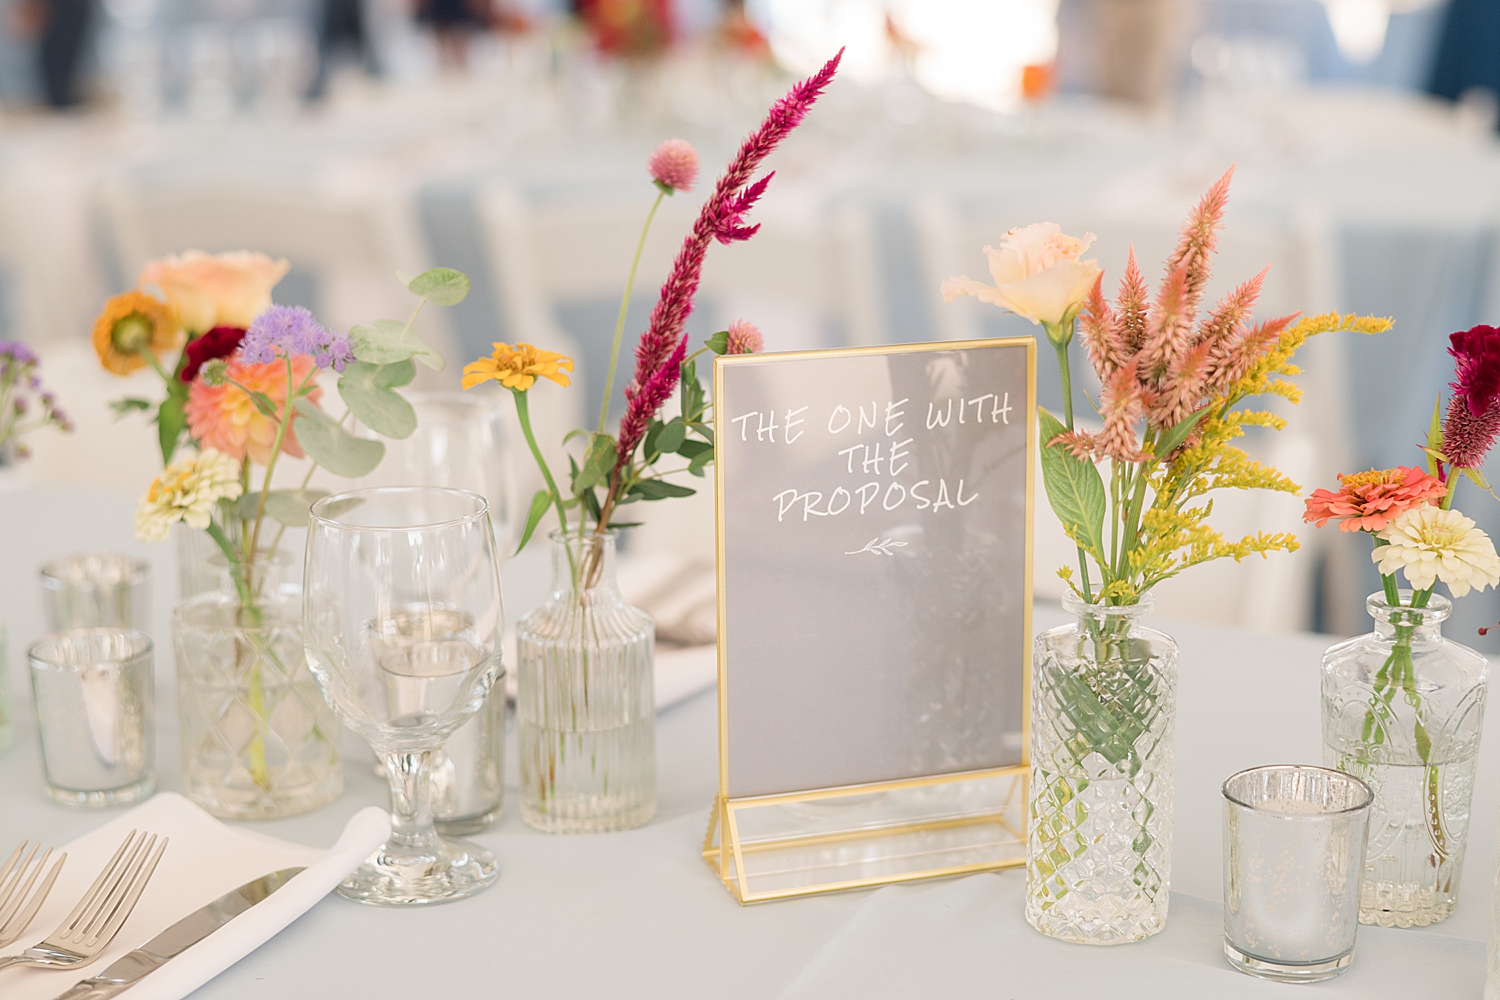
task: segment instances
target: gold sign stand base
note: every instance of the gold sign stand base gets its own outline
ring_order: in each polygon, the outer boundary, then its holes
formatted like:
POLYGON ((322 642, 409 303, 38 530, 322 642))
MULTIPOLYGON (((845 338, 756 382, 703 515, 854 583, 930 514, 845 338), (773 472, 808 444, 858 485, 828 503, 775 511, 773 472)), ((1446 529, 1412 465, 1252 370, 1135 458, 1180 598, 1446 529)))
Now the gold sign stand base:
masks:
POLYGON ((742 904, 1025 865, 1026 766, 1018 766, 794 793, 728 799, 716 796, 702 854, 733 896, 742 904))

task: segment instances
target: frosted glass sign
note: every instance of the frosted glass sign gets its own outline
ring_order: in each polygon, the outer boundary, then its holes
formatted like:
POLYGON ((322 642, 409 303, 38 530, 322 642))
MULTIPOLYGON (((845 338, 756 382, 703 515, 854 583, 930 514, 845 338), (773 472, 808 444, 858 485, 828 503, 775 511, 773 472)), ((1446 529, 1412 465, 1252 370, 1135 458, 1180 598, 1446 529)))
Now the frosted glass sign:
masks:
POLYGON ((720 581, 722 794, 729 799, 1020 765, 1024 760, 1030 612, 1030 528, 1035 342, 1031 338, 720 358, 715 369, 720 581))

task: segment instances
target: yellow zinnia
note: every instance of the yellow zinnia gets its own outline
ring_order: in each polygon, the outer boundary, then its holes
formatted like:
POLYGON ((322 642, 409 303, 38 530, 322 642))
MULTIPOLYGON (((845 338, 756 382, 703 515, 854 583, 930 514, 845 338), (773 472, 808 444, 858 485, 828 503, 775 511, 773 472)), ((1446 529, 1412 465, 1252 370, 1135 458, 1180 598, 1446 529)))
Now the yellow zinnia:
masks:
POLYGON ((538 377, 549 379, 564 387, 570 386, 569 377, 562 372, 574 370, 574 361, 570 357, 539 349, 529 344, 519 343, 514 346, 498 342, 493 344, 494 350, 492 357, 481 358, 467 365, 463 370, 462 388, 467 389, 488 380, 497 380, 505 387, 524 392, 530 389, 538 377))
POLYGON ((148 349, 159 354, 174 349, 178 344, 180 329, 172 310, 167 304, 149 295, 136 291, 128 291, 109 300, 94 325, 92 337, 94 346, 104 367, 115 374, 127 375, 147 365, 144 353, 148 349))

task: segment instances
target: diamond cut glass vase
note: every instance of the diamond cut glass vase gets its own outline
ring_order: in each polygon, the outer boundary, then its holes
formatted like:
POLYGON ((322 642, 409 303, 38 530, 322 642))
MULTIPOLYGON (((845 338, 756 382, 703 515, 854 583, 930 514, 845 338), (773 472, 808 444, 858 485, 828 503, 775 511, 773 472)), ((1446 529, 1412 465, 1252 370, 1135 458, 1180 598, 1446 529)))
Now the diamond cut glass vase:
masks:
MULTIPOLYGON (((1376 622, 1373 632, 1329 647, 1322 660, 1322 730, 1325 764, 1364 780, 1375 792, 1358 917, 1362 923, 1404 928, 1434 924, 1450 915, 1456 903, 1469 826, 1470 810, 1487 691, 1488 663, 1484 655, 1441 636, 1441 622, 1451 614, 1451 601, 1434 594, 1425 608, 1397 607, 1377 593, 1367 598, 1367 609, 1376 622)), ((1409 605, 1412 592, 1402 589, 1399 600, 1409 605)))
POLYGON ((655 713, 653 675, 654 625, 649 615, 623 601, 615 582, 615 533, 552 532, 553 585, 549 599, 517 624, 518 722, 522 816, 529 825, 548 832, 598 832, 627 829, 647 823, 656 811, 655 713))
POLYGON ((1030 794, 1028 828, 1026 918, 1033 927, 1049 936, 1083 944, 1115 944, 1141 940, 1162 930, 1167 916, 1170 875, 1172 800, 1172 749, 1177 681, 1177 646, 1169 636, 1144 627, 1139 620, 1153 608, 1149 594, 1129 607, 1088 604, 1070 593, 1062 603, 1078 621, 1038 634, 1033 651, 1030 794))
POLYGON ((240 588, 236 570, 221 566, 222 588, 184 601, 173 610, 173 626, 185 793, 213 815, 233 819, 272 819, 307 812, 336 798, 342 792, 342 770, 338 746, 339 724, 309 670, 302 637, 300 590, 279 583, 284 556, 264 554, 250 570, 248 585, 240 588))

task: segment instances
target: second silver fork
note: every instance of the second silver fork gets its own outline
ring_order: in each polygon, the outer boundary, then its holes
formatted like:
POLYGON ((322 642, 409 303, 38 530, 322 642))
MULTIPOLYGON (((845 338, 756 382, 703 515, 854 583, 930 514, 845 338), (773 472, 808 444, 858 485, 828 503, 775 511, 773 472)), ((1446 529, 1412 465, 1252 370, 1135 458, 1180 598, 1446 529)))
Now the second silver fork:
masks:
POLYGON ((16 955, 0 958, 0 969, 13 965, 27 964, 45 968, 64 969, 83 965, 105 949, 133 910, 167 845, 167 838, 132 830, 110 861, 69 916, 42 942, 16 955))

